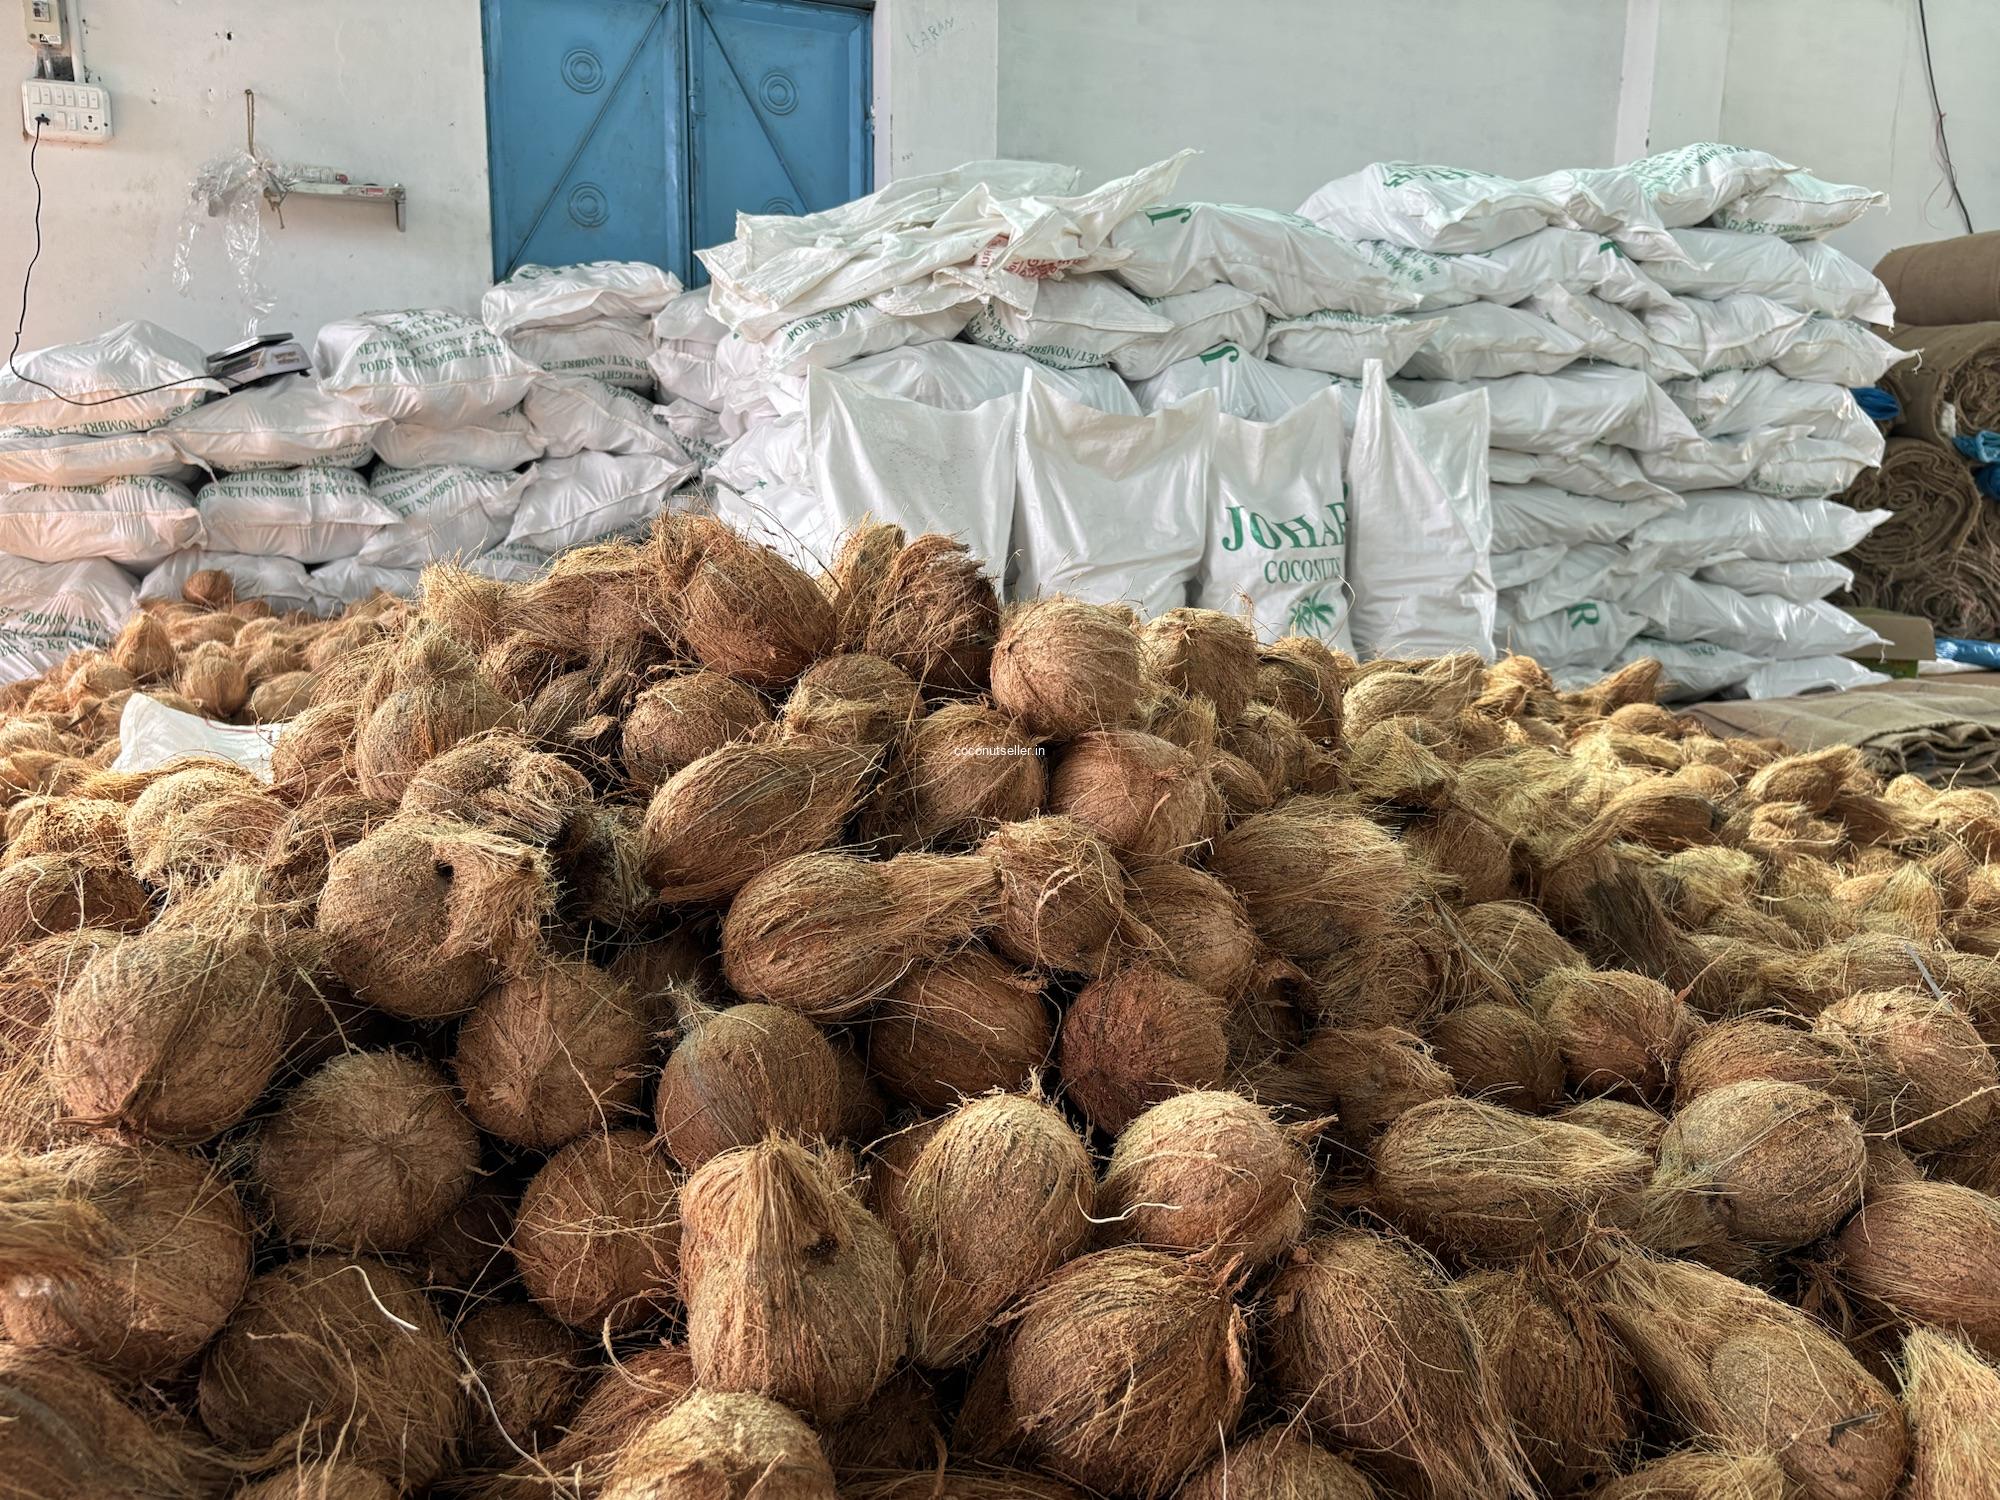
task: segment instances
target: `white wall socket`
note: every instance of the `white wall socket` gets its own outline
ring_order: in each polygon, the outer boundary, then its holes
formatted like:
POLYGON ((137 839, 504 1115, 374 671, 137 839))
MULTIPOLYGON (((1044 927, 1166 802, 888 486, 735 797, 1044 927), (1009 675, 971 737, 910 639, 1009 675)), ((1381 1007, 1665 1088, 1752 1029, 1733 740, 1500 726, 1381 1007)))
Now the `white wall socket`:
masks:
POLYGON ((47 121, 40 125, 40 139, 44 142, 103 143, 113 135, 109 91, 101 86, 44 80, 29 80, 22 83, 23 133, 32 139, 36 132, 38 118, 47 121))

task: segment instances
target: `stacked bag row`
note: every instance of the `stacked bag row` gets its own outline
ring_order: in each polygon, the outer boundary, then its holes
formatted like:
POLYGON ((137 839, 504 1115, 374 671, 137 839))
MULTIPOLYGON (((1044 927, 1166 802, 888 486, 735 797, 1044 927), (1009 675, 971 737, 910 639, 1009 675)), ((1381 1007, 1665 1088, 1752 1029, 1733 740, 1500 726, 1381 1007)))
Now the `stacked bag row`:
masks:
POLYGON ((0 393, 0 675, 10 680, 40 672, 79 646, 106 645, 139 602, 179 599, 188 579, 207 569, 227 573, 238 595, 283 612, 332 613, 379 590, 413 596, 423 566, 457 560, 502 577, 538 573, 558 551, 643 526, 699 468, 651 404, 649 317, 681 291, 676 278, 648 265, 613 263, 552 271, 532 266, 487 294, 485 323, 445 309, 374 312, 321 329, 312 355, 315 370, 231 391, 210 377, 202 350, 151 323, 129 322, 94 340, 19 357, 0 393))

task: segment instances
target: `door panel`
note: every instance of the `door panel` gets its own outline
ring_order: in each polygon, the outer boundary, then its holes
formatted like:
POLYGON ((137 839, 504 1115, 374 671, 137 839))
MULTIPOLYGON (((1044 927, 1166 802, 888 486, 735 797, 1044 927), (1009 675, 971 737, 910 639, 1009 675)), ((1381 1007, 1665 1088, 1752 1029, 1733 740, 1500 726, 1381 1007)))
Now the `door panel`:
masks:
POLYGON ((690 0, 688 19, 692 245, 703 248, 733 238, 737 212, 797 214, 827 208, 866 193, 871 188, 872 156, 868 120, 870 11, 794 0, 690 0))
POLYGON ((502 279, 521 263, 561 264, 600 259, 639 259, 675 268, 687 260, 683 124, 683 0, 483 0, 495 276, 502 279))

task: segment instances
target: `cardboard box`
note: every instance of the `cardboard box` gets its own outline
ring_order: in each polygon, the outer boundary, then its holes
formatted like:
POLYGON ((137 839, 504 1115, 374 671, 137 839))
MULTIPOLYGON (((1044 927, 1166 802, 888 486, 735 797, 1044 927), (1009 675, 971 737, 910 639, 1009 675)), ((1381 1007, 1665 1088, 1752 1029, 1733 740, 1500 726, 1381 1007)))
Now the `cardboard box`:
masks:
POLYGON ((1885 639, 1885 644, 1868 646, 1846 653, 1851 658, 1893 677, 1916 678, 1919 663, 1935 659, 1935 634, 1932 624, 1923 617, 1870 609, 1847 610, 1852 617, 1868 626, 1885 639))

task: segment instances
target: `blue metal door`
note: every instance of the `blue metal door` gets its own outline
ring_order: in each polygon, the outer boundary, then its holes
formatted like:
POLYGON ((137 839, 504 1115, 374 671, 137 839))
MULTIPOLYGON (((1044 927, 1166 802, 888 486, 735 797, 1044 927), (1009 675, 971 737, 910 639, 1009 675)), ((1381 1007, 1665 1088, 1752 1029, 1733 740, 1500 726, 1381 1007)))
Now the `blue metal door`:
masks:
POLYGON ((560 264, 593 259, 641 259, 699 280, 690 249, 732 238, 736 212, 811 212, 863 194, 872 186, 868 0, 482 0, 495 276, 501 279, 522 263, 560 264))
POLYGON ((689 10, 690 196, 693 245, 704 248, 733 238, 736 213, 799 214, 835 205, 870 191, 870 132, 864 127, 870 83, 870 15, 865 9, 792 0, 693 0, 689 10))

